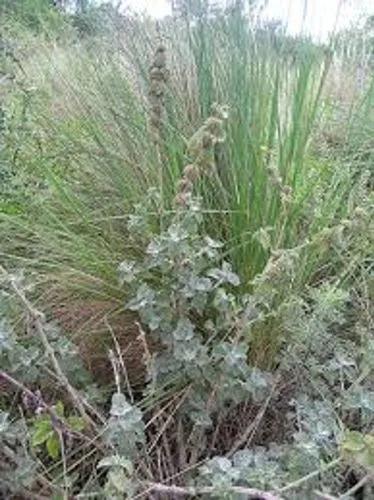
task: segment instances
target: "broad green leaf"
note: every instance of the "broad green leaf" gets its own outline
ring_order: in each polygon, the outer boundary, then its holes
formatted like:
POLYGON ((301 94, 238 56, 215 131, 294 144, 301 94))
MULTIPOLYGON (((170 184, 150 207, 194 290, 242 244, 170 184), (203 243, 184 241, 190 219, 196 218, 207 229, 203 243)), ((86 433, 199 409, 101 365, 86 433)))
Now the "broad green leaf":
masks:
POLYGON ((33 425, 34 425, 34 428, 44 427, 48 425, 51 429, 52 427, 51 419, 49 415, 45 415, 43 416, 39 416, 35 421, 33 425))
POLYGON ((44 422, 43 425, 39 424, 32 434, 31 443, 32 446, 35 447, 40 445, 44 443, 49 437, 53 431, 50 422, 44 422))
POLYGON ((363 452, 359 454, 357 458, 357 462, 359 463, 371 473, 374 472, 374 435, 368 434, 364 436, 365 448, 363 452))
POLYGON ((372 434, 366 434, 364 437, 364 441, 367 447, 371 449, 372 450, 374 450, 374 435, 372 434))
POLYGON ((372 448, 367 448, 362 455, 360 462, 362 466, 366 468, 369 472, 373 473, 374 471, 374 449, 372 448))
POLYGON ((46 443, 46 447, 49 455, 54 460, 58 458, 60 454, 60 443, 58 435, 55 431, 49 437, 46 443))
POLYGON ((364 437, 360 432, 356 431, 350 431, 345 434, 345 436, 342 445, 343 450, 353 453, 359 452, 363 450, 365 448, 365 444, 364 437))

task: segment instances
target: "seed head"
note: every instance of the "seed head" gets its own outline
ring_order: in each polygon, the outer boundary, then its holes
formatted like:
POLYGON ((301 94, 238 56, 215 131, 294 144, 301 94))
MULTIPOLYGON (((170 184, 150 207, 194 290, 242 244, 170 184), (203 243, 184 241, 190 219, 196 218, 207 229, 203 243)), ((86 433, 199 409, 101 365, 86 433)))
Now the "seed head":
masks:
POLYGON ((211 116, 206 120, 205 125, 205 129, 211 133, 217 140, 222 136, 223 132, 223 125, 222 120, 214 116, 211 116))
POLYGON ((185 178, 192 182, 194 182, 198 179, 200 175, 199 168, 194 164, 188 164, 190 165, 186 165, 183 171, 183 174, 185 178))
POLYGON ((162 81, 165 79, 165 70, 164 72, 161 68, 154 66, 152 66, 150 72, 150 76, 151 80, 162 81))
POLYGON ((178 193, 175 198, 174 201, 175 205, 179 206, 184 208, 188 206, 188 203, 190 199, 190 193, 178 193))
POLYGON ((153 66, 157 68, 164 68, 166 65, 166 48, 162 45, 160 45, 156 50, 153 63, 153 66))
POLYGON ((192 183, 189 179, 185 178, 183 178, 178 182, 179 192, 184 193, 191 193, 193 188, 193 184, 192 183))
POLYGON ((291 187, 287 185, 285 185, 282 187, 282 191, 285 196, 290 197, 292 196, 293 191, 291 187))
POLYGON ((155 80, 151 82, 150 89, 150 94, 159 97, 163 95, 164 91, 164 87, 162 82, 155 80))
POLYGON ((219 105, 218 103, 214 103, 212 106, 212 115, 222 120, 226 120, 228 118, 229 114, 229 107, 226 105, 219 105))
POLYGON ((281 199, 282 203, 287 204, 291 202, 292 201, 292 197, 293 191, 291 187, 287 185, 285 185, 281 187, 281 199))
POLYGON ((359 207, 356 207, 353 213, 353 217, 356 219, 364 219, 368 215, 366 211, 361 207, 357 206, 359 207))
POLYGON ((205 149, 210 149, 214 143, 214 138, 211 134, 207 133, 206 132, 203 136, 202 141, 202 147, 205 149))
POLYGON ((168 71, 166 67, 166 49, 164 45, 160 44, 155 51, 153 61, 149 71, 150 82, 149 93, 150 115, 150 124, 152 136, 155 144, 159 146, 161 141, 163 118, 165 110, 164 107, 164 100, 165 88, 168 77, 168 71))

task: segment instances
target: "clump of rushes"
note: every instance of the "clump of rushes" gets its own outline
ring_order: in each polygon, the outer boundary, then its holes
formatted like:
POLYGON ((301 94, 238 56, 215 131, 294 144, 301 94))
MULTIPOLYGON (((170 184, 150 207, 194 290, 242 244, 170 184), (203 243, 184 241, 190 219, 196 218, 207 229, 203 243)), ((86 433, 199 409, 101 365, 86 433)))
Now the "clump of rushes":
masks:
POLYGON ((216 145, 225 141, 224 123, 228 116, 228 107, 223 105, 213 104, 212 113, 206 120, 202 126, 192 135, 187 144, 187 153, 191 162, 184 167, 183 174, 178 184, 178 191, 174 201, 176 205, 182 207, 186 207, 192 194, 195 182, 202 176, 211 174, 214 169, 215 163, 214 154, 216 145))
POLYGON ((159 145, 162 133, 162 127, 164 115, 164 102, 166 86, 169 76, 169 72, 166 66, 166 48, 163 44, 159 44, 155 52, 152 64, 149 71, 150 81, 149 97, 150 107, 150 126, 153 138, 156 145, 159 145))

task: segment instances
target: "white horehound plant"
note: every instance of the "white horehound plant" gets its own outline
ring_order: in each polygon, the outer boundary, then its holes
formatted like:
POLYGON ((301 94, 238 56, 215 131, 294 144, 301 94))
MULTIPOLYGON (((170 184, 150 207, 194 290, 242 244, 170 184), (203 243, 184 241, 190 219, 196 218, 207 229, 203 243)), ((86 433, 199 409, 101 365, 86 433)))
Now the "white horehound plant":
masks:
POLYGON ((149 390, 154 390, 159 385, 174 380, 177 374, 181 381, 194 384, 195 379, 199 381, 187 399, 197 412, 192 412, 200 423, 210 420, 203 405, 200 409, 198 401, 211 393, 219 379, 225 379, 220 383, 211 412, 219 400, 225 401, 229 398, 240 401, 251 393, 257 397, 263 391, 262 396, 266 396, 269 377, 247 364, 248 344, 245 340, 251 327, 252 304, 247 296, 238 300, 232 292, 240 285, 239 277, 234 273, 229 263, 223 259, 220 250, 223 244, 199 233, 202 220, 200 207, 197 200, 191 199, 188 209, 177 211, 166 229, 152 238, 147 245, 142 262, 123 261, 119 267, 121 281, 133 297, 126 305, 129 310, 138 312, 142 326, 160 343, 161 349, 147 360, 148 364, 149 390))

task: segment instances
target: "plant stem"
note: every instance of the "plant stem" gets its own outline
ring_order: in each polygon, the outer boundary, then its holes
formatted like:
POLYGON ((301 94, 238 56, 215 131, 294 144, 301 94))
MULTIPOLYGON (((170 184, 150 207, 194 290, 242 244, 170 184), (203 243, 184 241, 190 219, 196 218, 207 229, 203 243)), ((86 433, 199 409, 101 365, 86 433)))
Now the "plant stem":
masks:
MULTIPOLYGON (((174 485, 169 486, 159 483, 150 483, 148 492, 150 491, 178 496, 190 496, 195 497, 198 495, 207 495, 212 494, 216 491, 216 487, 203 487, 199 488, 191 487, 182 487, 174 485)), ((282 500, 281 497, 273 493, 253 488, 249 488, 238 486, 230 486, 229 488, 230 492, 245 495, 249 499, 251 498, 259 500, 282 500)))
POLYGON ((284 493, 282 492, 288 491, 297 487, 324 472, 332 468, 337 465, 342 461, 342 460, 341 456, 326 465, 291 483, 277 490, 280 493, 284 493))

